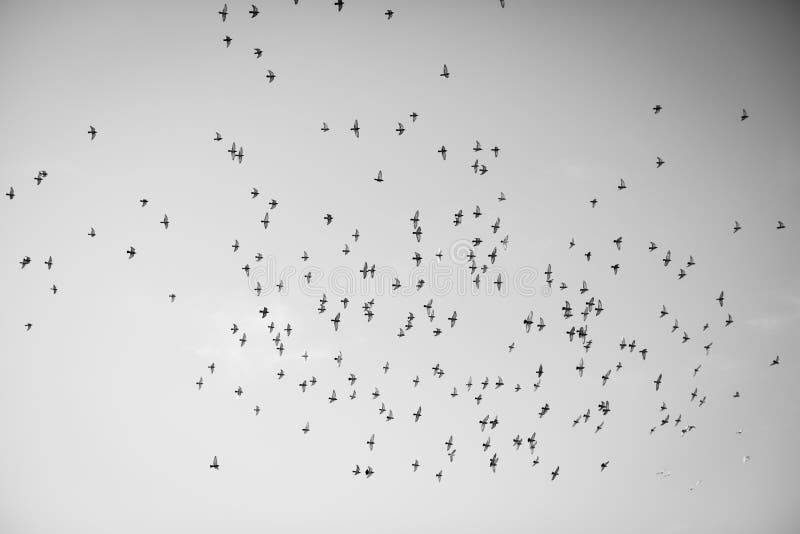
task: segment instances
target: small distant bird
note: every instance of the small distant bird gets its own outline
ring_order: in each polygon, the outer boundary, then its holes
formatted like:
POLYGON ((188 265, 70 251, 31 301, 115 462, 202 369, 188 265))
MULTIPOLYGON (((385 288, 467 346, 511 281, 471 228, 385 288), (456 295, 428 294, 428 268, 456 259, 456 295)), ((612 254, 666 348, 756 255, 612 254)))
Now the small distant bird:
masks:
POLYGON ((557 466, 553 472, 551 472, 551 481, 554 481, 555 479, 559 474, 560 466, 557 466))

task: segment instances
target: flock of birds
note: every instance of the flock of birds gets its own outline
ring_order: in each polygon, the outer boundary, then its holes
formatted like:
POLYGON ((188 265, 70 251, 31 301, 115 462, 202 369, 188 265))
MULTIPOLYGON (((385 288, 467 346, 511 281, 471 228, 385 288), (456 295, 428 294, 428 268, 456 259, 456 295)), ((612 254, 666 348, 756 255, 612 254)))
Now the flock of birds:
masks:
MULTIPOLYGON (((530 310, 520 316, 520 335, 526 335, 550 328, 562 329, 565 343, 577 344, 581 355, 575 366, 575 377, 580 380, 591 374, 603 387, 623 370, 622 360, 609 369, 591 369, 588 358, 593 345, 590 329, 605 309, 601 296, 593 295, 585 279, 572 290, 565 279, 557 280, 552 265, 548 264, 544 272, 548 289, 556 286, 564 297, 558 316, 545 317, 530 310)), ((471 237, 461 262, 476 290, 493 284, 499 290, 508 282, 495 267, 509 246, 509 234, 500 239, 501 218, 498 214, 484 227, 487 233, 471 237)), ((475 424, 486 437, 482 442, 462 445, 479 448, 486 454, 487 466, 494 473, 501 464, 497 440, 505 440, 517 451, 524 445, 529 451, 533 468, 543 462, 536 450, 539 439, 535 431, 524 434, 513 432, 504 438, 499 432, 500 420, 499 414, 486 414, 475 418, 475 424)), ((409 311, 397 329, 397 338, 407 337, 420 322, 429 324, 430 335, 439 336, 457 327, 459 316, 457 309, 443 312, 444 322, 435 323, 439 315, 433 298, 420 297, 419 306, 409 311)), ((342 376, 336 383, 324 384, 314 376, 303 378, 296 384, 301 394, 321 385, 331 390, 325 399, 330 406, 344 399, 355 401, 361 398, 355 384, 364 382, 355 373, 343 370, 344 356, 340 351, 331 357, 342 376)), ((698 337, 704 338, 700 345, 705 356, 710 353, 713 343, 706 337, 717 324, 724 330, 734 324, 734 319, 725 306, 726 292, 721 290, 715 299, 722 312, 699 327, 700 333, 691 336, 677 318, 673 318, 668 331, 678 335, 680 344, 686 344, 698 337)), ((464 380, 461 392, 458 385, 442 386, 444 394, 454 399, 467 393, 477 408, 492 393, 506 387, 503 378, 475 380, 470 376, 464 380)), ((325 294, 314 304, 317 315, 325 316, 334 332, 341 332, 351 318, 348 295, 332 303, 325 294)), ((413 411, 396 414, 376 385, 365 396, 386 423, 398 419, 417 425, 426 413, 420 403, 413 411)), ((649 434, 670 427, 684 436, 697 428, 662 402, 649 434)), ((293 329, 291 324, 279 325, 269 320, 270 310, 265 305, 257 311, 280 357, 287 349, 293 329)), ((576 427, 593 419, 594 433, 601 432, 612 409, 610 400, 602 400, 564 423, 576 427)), ((649 348, 630 335, 621 338, 617 348, 621 353, 634 354, 648 363, 649 348)), ((479 225, 484 213, 477 203, 472 211, 460 209, 453 213, 452 225, 457 228, 470 219, 479 225)), ((421 244, 424 238, 421 213, 417 209, 408 219, 411 245, 421 244)), ((485 148, 477 140, 472 148, 475 162, 466 162, 473 173, 483 175, 489 171, 486 162, 480 160, 485 148)), ((450 435, 443 444, 442 464, 454 463, 457 448, 454 436, 450 435)), ((260 296, 266 291, 259 280, 252 284, 250 263, 241 266, 249 290, 260 296)), ((377 472, 368 460, 347 469, 354 475, 370 478, 377 472)), ((541 363, 536 372, 536 380, 530 387, 517 383, 509 387, 516 393, 528 388, 536 391, 541 387, 545 369, 541 363)), ((706 404, 709 395, 695 387, 686 396, 697 410, 706 404)), ((361 304, 360 309, 368 324, 373 318, 379 301, 372 297, 361 304)), ((696 262, 690 254, 673 274, 679 281, 688 276, 696 262)), ((233 141, 227 151, 232 160, 242 164, 245 157, 244 146, 233 141)), ((249 336, 233 321, 230 331, 239 347, 245 347, 249 336)), ((267 230, 271 221, 270 216, 279 206, 278 200, 270 199, 260 223, 267 230)), ((654 368, 652 372, 652 388, 658 393, 668 377, 654 368)), ((377 264, 364 261, 360 274, 364 280, 375 278, 377 264)), ((212 362, 207 365, 208 375, 194 382, 199 391, 214 374, 217 364, 212 362)), ((379 445, 378 433, 371 433, 362 444, 366 453, 379 445)), ((550 482, 560 475, 560 461, 548 458, 550 482)), ((438 363, 429 368, 435 381, 444 382, 445 368, 438 363)), ((539 419, 546 417, 551 409, 550 402, 543 402, 537 413, 539 419)), ((439 482, 443 479, 445 470, 440 464, 429 471, 439 482)), ((659 262, 667 269, 674 260, 668 248, 659 262)), ((312 423, 307 420, 296 427, 305 435, 312 433, 312 423)), ((409 458, 408 466, 414 473, 423 467, 418 458, 409 458)), ((41 169, 33 179, 39 187, 48 177, 47 171, 41 169)), ((430 149, 447 162, 447 147, 442 145, 430 149)), ((624 241, 621 235, 608 242, 618 251, 622 251, 624 241)), ((655 315, 663 321, 672 315, 665 304, 655 315)), ((320 224, 326 227, 333 225, 334 215, 325 213, 320 224)), ((362 133, 357 118, 349 130, 358 139, 362 133)), ((94 126, 88 126, 89 141, 94 141, 101 132, 94 126)), ((424 260, 421 252, 415 251, 410 257, 415 267, 424 260)), ((613 461, 603 457, 598 462, 598 470, 605 471, 613 461)), ((230 13, 226 3, 219 12, 222 24, 227 21, 230 13)), ((412 391, 421 383, 420 373, 408 379, 412 391)), ((124 252, 131 261, 137 256, 136 247, 131 244, 124 252)), ((166 212, 159 222, 166 232, 170 227, 170 220, 166 212)), ((51 255, 42 262, 50 272, 56 265, 51 255)), ((232 239, 232 254, 241 254, 239 239, 232 239)), ((426 281, 420 277, 413 285, 421 295, 426 281)), ((396 133, 402 136, 408 130, 402 122, 397 122, 396 133)), ((452 75, 445 63, 439 76, 446 80, 452 75)), ((493 159, 500 157, 501 149, 496 145, 489 149, 493 159)), ((394 278, 390 288, 396 292, 403 286, 398 278, 394 278)), ((28 255, 19 261, 23 270, 33 262, 28 255)), ((269 84, 277 81, 277 75, 270 69, 266 74, 269 84)), ((351 235, 353 249, 361 236, 356 228, 351 235)), ((652 255, 662 247, 651 241, 647 249, 652 255)), ((252 19, 259 15, 259 8, 253 4, 248 12, 252 19)), ((658 155, 654 164, 658 170, 668 163, 658 155)), ((731 234, 744 230, 738 220, 733 222, 731 234)), ((608 267, 617 276, 623 267, 617 262, 608 267)), ((221 465, 216 455, 208 466, 217 471, 221 465)), ((282 382, 289 375, 279 368, 275 379, 282 382)), ((18 194, 12 186, 5 195, 13 201, 18 194)), ((320 130, 324 136, 333 130, 323 121, 320 130)), ((628 188, 623 178, 615 188, 621 193, 628 188)), ((238 386, 231 391, 239 398, 245 395, 243 388, 238 386)), ((416 125, 420 116, 412 111, 409 125, 416 125)), ((385 179, 381 170, 372 180, 381 184, 385 179)), ((302 277, 307 285, 313 280, 309 269, 302 277)), ((440 249, 432 256, 441 263, 445 257, 440 249)), ((702 370, 700 363, 690 370, 693 378, 702 370)), ((780 364, 780 357, 776 356, 765 364, 776 366, 780 364)), ((652 107, 653 116, 663 113, 662 105, 652 107)), ((353 253, 350 242, 341 250, 344 255, 353 253)), ((778 219, 775 229, 785 231, 788 227, 778 219)), ((304 250, 299 259, 305 264, 311 257, 304 250)), ((286 285, 280 279, 276 285, 278 296, 286 285)), ((390 361, 380 367, 384 375, 390 372, 390 361)), ((596 208, 600 200, 593 198, 588 201, 590 208, 596 208)), ((587 263, 592 260, 592 250, 582 253, 587 263)), ((216 131, 212 142, 223 142, 223 136, 216 131)), ((255 200, 261 193, 254 187, 249 196, 255 200)), ((226 34, 223 43, 230 48, 233 39, 226 34)), ((739 117, 742 122, 750 117, 743 108, 739 117)), ((501 205, 507 198, 501 191, 496 200, 501 205)), ((573 237, 567 244, 568 251, 577 246, 573 237)), ((512 340, 506 347, 509 353, 515 349, 516 343, 512 340)), ((87 235, 93 239, 98 233, 91 226, 87 235)), ((255 417, 261 412, 261 406, 251 407, 255 417)), ((345 2, 339 0, 333 4, 341 11, 345 2)), ((137 201, 146 209, 149 200, 142 198, 137 201)), ((259 252, 254 257, 256 264, 265 257, 259 252)), ((260 59, 263 50, 256 48, 253 53, 260 59)), ((33 322, 26 322, 23 327, 30 332, 33 322)), ((54 282, 50 289, 54 295, 59 291, 54 282)), ((395 12, 387 10, 385 14, 390 21, 395 12)), ((307 361, 310 354, 305 351, 299 356, 307 361)), ((177 296, 172 292, 167 298, 173 303, 177 296)), ((658 471, 659 476, 670 476, 669 471, 658 471)), ((741 394, 737 390, 732 396, 738 399, 741 394)))

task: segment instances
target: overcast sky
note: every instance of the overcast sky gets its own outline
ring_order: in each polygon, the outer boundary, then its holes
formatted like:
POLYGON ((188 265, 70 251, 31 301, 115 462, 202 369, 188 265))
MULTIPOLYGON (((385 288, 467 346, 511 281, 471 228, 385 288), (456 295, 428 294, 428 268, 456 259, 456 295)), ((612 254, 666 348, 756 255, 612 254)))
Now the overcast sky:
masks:
POLYGON ((0 68, 0 189, 17 193, 0 201, 0 354, 0 532, 21 533, 346 531, 527 532, 795 532, 800 521, 797 503, 800 395, 794 333, 800 324, 797 155, 800 142, 799 6, 792 2, 544 2, 480 0, 347 0, 340 14, 329 0, 269 0, 251 20, 248 3, 229 1, 227 22, 220 20, 221 2, 99 2, 7 1, 0 3, 0 68), (497 245, 497 258, 475 291, 463 255, 472 246, 479 267, 497 245), (293 327, 280 357, 266 326, 293 327), (588 352, 564 333, 585 323, 593 344, 588 352), (606 311, 583 322, 579 314, 589 298, 601 299, 606 311), (548 326, 526 335, 522 322, 530 310, 548 326), (647 359, 617 347, 622 337, 648 349, 647 359), (537 432, 535 454, 511 441, 537 432), (417 244, 409 220, 418 209, 424 234, 417 244), (227 154, 231 141, 245 148, 241 165, 227 154), (478 420, 498 415, 498 428, 481 432, 478 420), (271 198, 278 201, 266 230, 260 222, 271 198), (374 297, 374 319, 368 323, 360 305, 374 297), (364 282, 358 269, 375 263, 377 276, 364 282), (451 464, 443 444, 452 434, 457 452, 451 464), (376 470, 370 479, 350 474, 355 465, 376 470), (481 177, 469 168, 477 156, 489 171, 481 177), (572 429, 572 419, 589 409, 592 418, 572 429), (394 411, 391 423, 377 413, 381 402, 394 411), (318 383, 303 394, 297 384, 314 376, 318 383), (434 298, 435 318, 430 322, 422 305, 434 298), (563 319, 564 300, 571 301, 574 318, 563 319), (323 291, 329 300, 325 314, 316 312, 323 291), (548 263, 553 267, 552 293, 544 280, 548 263), (596 410, 603 399, 612 403, 608 416, 596 410), (411 311, 414 327, 397 338, 411 311), (491 283, 499 273, 505 282, 499 294, 491 283), (496 474, 488 468, 493 452, 500 458, 496 474), (421 404, 424 416, 416 424, 410 416, 421 404), (689 402, 695 387, 707 403, 689 402), (339 332, 329 321, 341 311, 339 332), (348 130, 358 118, 360 138, 348 130), (574 369, 585 358, 583 379, 574 369), (437 362, 446 374, 432 377, 437 362))

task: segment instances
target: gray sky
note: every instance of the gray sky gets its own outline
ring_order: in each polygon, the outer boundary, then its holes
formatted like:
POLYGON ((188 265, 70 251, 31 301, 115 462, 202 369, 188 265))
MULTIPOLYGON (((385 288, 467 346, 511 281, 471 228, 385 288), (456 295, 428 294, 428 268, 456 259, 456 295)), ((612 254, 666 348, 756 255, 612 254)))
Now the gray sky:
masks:
POLYGON ((341 13, 327 0, 272 0, 251 21, 248 3, 230 2, 226 23, 217 14, 224 2, 3 2, 0 6, 1 188, 18 196, 0 201, 0 336, 2 342, 0 531, 12 533, 287 531, 475 532, 484 530, 571 532, 794 532, 800 520, 796 502, 799 406, 793 331, 800 323, 795 159, 800 143, 798 4, 790 2, 505 2, 346 1, 341 13), (495 245, 500 251, 488 275, 508 282, 498 295, 483 276, 480 293, 464 287, 464 245, 477 236, 479 266, 495 245), (587 352, 565 335, 591 296, 603 300, 604 313, 587 321, 592 348, 587 352), (396 294, 359 275, 365 260, 404 285, 396 294), (265 328, 269 320, 294 329, 280 358, 265 328), (487 389, 479 406, 463 384, 469 378, 507 384, 487 389), (512 448, 512 438, 537 432, 536 453, 512 448), (647 360, 616 347, 622 336, 649 350, 647 360), (530 310, 548 326, 525 335, 522 321, 530 310), (424 233, 421 244, 412 237, 409 219, 418 208, 424 233), (231 162, 226 150, 233 140, 246 151, 243 164, 231 162), (487 175, 471 173, 476 138, 487 175), (477 420, 498 414, 498 429, 481 433, 477 420), (260 224, 270 198, 279 200, 267 230, 260 224), (375 318, 368 324, 359 306, 375 296, 375 318), (430 269, 442 249, 440 286, 433 285, 430 269), (234 321, 249 337, 243 349, 229 329, 234 321), (347 400, 349 372, 357 374, 357 400, 347 400), (371 479, 349 474, 355 464, 376 469, 371 479), (415 325, 401 340, 395 336, 412 310, 415 325), (443 444, 452 434, 458 453, 451 464, 443 444), (310 289, 300 277, 311 266, 320 273, 310 289), (351 307, 341 309, 339 283, 347 283, 351 307), (314 375, 319 383, 303 395, 296 384, 314 375), (382 400, 397 418, 388 423, 376 412, 382 400), (548 295, 543 272, 549 263, 556 283, 548 295), (422 305, 433 297, 436 319, 429 323, 422 305), (688 400, 694 387, 708 400, 702 408, 688 400), (589 408, 591 419, 571 429, 572 418, 589 408), (424 275, 412 268, 414 251, 423 254, 424 275), (691 254, 696 262, 684 280, 676 279, 691 254), (315 312, 322 290, 330 300, 325 314, 315 312), (560 316, 565 299, 573 304, 573 320, 560 316), (493 451, 501 458, 496 474, 487 465, 493 451), (270 291, 258 298, 251 289, 258 280, 270 291), (621 361, 605 388, 599 377, 621 361), (539 363, 545 371, 539 391, 533 390, 539 363), (338 310, 343 313, 339 333, 329 323, 338 310), (587 373, 579 380, 574 368, 583 356, 587 373), (280 296, 271 288, 279 277, 288 284, 280 296), (612 403, 604 418, 595 407, 603 399, 612 403), (421 404, 424 417, 415 425, 409 415, 421 404), (466 214, 460 227, 450 222, 459 208, 466 214), (658 426, 665 413, 684 422, 658 426), (49 174, 39 187, 32 180, 42 168, 49 174), (409 289, 421 275, 428 283, 421 291, 409 289), (664 269, 661 259, 669 248, 674 262, 664 269), (451 330, 445 319, 455 310, 459 321, 451 330), (430 371, 437 362, 446 372, 439 380, 430 371), (93 142, 86 133, 91 123, 100 131, 93 142), (340 400, 331 406, 326 399, 335 387, 340 400), (480 445, 490 434, 493 447, 485 454, 480 445), (347 131, 358 118, 361 138, 347 131), (377 443, 371 453, 365 443, 373 432, 377 443), (724 309, 713 300, 724 289, 724 309), (215 454, 222 468, 207 468, 215 454), (651 382, 664 374, 660 392, 651 382))

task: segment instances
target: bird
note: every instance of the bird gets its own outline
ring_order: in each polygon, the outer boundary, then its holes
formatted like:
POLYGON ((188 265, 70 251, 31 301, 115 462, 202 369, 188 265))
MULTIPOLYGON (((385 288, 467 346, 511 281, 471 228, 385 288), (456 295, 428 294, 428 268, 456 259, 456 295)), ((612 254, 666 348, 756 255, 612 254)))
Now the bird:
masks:
POLYGON ((553 472, 551 472, 551 481, 554 481, 555 479, 559 474, 560 466, 557 466, 553 472))

